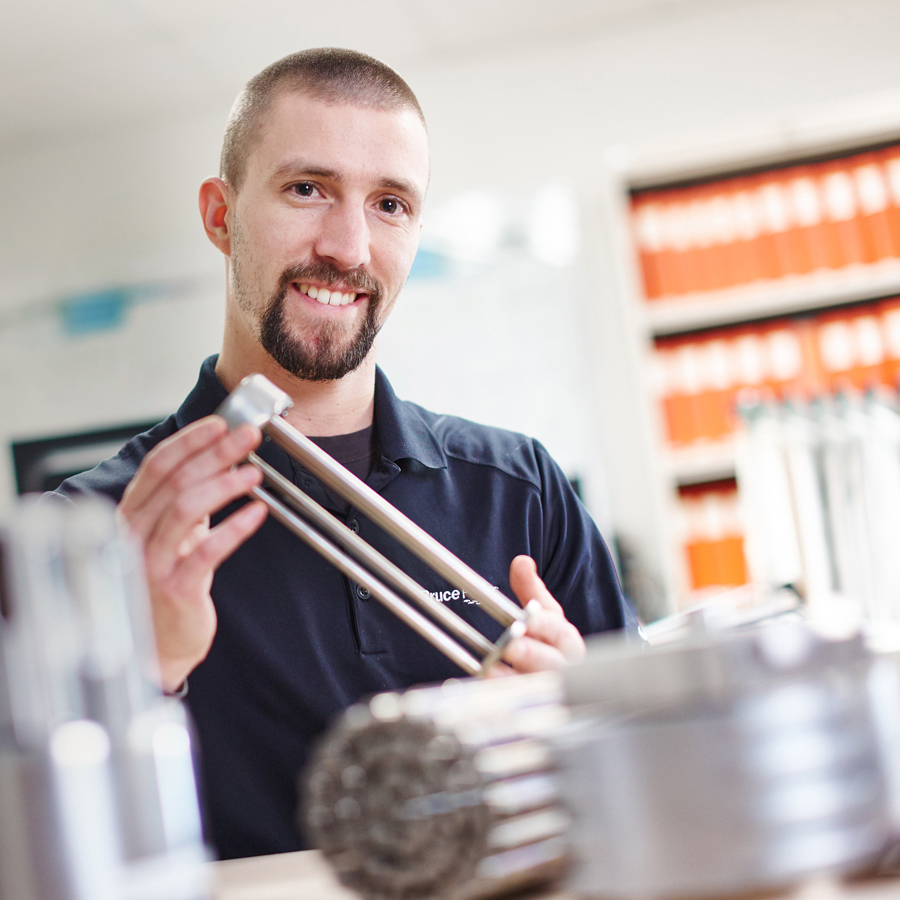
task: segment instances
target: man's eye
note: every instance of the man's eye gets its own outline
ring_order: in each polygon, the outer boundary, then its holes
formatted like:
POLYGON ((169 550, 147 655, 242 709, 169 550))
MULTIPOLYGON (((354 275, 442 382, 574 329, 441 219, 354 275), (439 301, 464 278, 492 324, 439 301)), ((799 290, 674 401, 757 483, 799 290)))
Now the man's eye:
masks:
POLYGON ((292 186, 293 191, 300 196, 307 197, 312 196, 315 190, 313 184, 306 182, 299 183, 292 186))
POLYGON ((382 211, 389 214, 394 215, 402 211, 403 207, 399 200, 395 198, 389 197, 381 200, 379 204, 382 211))

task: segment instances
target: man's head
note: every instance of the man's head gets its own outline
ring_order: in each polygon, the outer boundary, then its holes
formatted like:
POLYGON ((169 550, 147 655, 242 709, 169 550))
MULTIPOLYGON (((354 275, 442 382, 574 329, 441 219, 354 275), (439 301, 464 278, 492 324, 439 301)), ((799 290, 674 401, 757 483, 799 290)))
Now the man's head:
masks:
POLYGON ((406 278, 416 250, 428 170, 427 138, 419 105, 406 83, 387 66, 369 57, 346 50, 316 50, 295 54, 275 63, 251 80, 236 102, 227 127, 222 155, 222 178, 208 179, 201 188, 201 210, 209 237, 230 258, 225 353, 230 337, 245 358, 260 346, 284 369, 306 380, 334 380, 353 370, 365 359, 406 278))
POLYGON ((297 52, 273 63, 250 80, 236 99, 227 122, 220 161, 220 177, 236 191, 240 188, 247 158, 259 136, 261 123, 275 98, 282 92, 301 93, 327 103, 352 105, 383 110, 410 109, 416 113, 424 126, 425 120, 415 95, 404 80, 392 69, 377 59, 354 51, 337 48, 319 48, 297 52))

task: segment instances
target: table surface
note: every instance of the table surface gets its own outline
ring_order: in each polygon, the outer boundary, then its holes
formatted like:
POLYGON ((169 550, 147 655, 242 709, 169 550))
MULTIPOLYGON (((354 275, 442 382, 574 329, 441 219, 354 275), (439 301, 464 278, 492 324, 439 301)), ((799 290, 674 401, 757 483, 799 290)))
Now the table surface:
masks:
MULTIPOLYGON (((213 864, 213 900, 330 900, 359 900, 359 895, 339 884, 325 861, 317 851, 304 851, 279 855, 217 862, 213 864)), ((766 900, 883 900, 900 898, 900 877, 877 877, 848 882, 826 877, 816 877, 787 892, 765 894, 766 900)), ((521 895, 529 900, 576 900, 572 895, 557 891, 545 890, 521 895)), ((740 900, 753 900, 747 895, 743 895, 740 900)))

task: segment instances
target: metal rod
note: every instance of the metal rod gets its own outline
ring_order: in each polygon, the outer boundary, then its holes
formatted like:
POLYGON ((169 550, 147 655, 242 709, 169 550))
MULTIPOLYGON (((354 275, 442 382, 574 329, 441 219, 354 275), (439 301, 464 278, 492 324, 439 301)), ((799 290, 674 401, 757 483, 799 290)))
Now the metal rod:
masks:
POLYGON ((526 621, 527 617, 523 609, 504 596, 485 579, 458 558, 416 524, 279 416, 274 416, 263 426, 263 430, 274 442, 304 465, 310 472, 342 498, 356 507, 410 551, 453 584, 461 588, 474 599, 496 620, 505 626, 526 621))
POLYGON ((252 496, 264 502, 274 517, 348 577, 367 588, 371 594, 469 675, 483 674, 484 668, 481 663, 432 622, 392 591, 346 553, 332 543, 283 503, 263 488, 257 487, 252 490, 252 496))
POLYGON ((426 589, 323 508, 309 496, 254 453, 248 456, 249 462, 262 471, 268 482, 279 491, 283 499, 314 524, 332 540, 366 566, 391 587, 401 592, 458 637, 483 656, 489 656, 495 652, 495 647, 488 639, 463 619, 432 598, 426 589))

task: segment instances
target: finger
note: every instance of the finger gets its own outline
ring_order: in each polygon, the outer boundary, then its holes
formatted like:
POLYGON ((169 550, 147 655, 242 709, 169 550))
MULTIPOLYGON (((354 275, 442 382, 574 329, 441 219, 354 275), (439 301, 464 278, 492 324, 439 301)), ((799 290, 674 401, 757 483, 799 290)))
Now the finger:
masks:
POLYGON ((530 673, 534 672, 561 669, 567 664, 567 660, 561 651, 555 647, 538 640, 525 636, 516 639, 509 644, 503 654, 503 660, 519 673, 530 673))
POLYGON ((250 489, 261 482, 262 474, 250 465, 224 473, 213 479, 207 479, 192 487, 179 493, 157 519, 145 541, 145 551, 148 558, 148 569, 152 568, 154 574, 161 574, 176 564, 181 557, 181 547, 192 537, 195 528, 211 515, 231 502, 247 494, 250 489))
POLYGON ((514 558, 510 566, 510 586, 513 592, 523 607, 527 605, 531 600, 537 600, 541 607, 546 610, 563 614, 562 608, 553 597, 538 574, 535 561, 529 556, 521 555, 514 558))
POLYGON ((190 424, 169 438, 161 442, 148 452, 139 469, 139 476, 131 480, 124 493, 121 505, 124 512, 139 508, 184 461, 207 447, 226 433, 227 425, 221 417, 210 416, 190 424))
POLYGON ((536 601, 531 601, 527 608, 530 615, 527 628, 527 636, 547 644, 559 650, 568 661, 576 661, 583 658, 586 651, 583 638, 575 626, 570 623, 560 611, 549 611, 542 609, 536 601))
POLYGON ((179 576, 187 583, 196 583, 208 576, 209 572, 215 569, 252 535, 265 521, 268 511, 267 507, 260 500, 246 504, 214 527, 209 533, 180 564, 179 576))
MULTIPOLYGON (((186 494, 190 493, 207 481, 214 481, 245 459, 248 454, 261 440, 259 429, 249 425, 221 435, 201 451, 189 456, 182 457, 181 461, 161 483, 157 481, 154 493, 146 498, 140 506, 126 508, 122 511, 137 532, 146 538, 159 527, 159 523, 172 506, 180 503, 186 494)), ((213 512, 225 504, 221 502, 218 507, 210 505, 205 512, 213 512)), ((136 480, 142 478, 143 473, 139 470, 136 480)))

